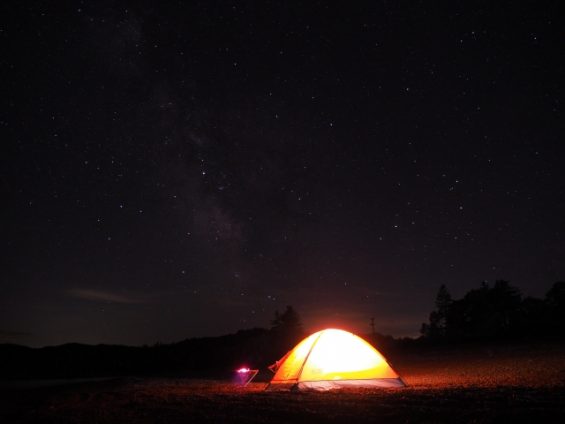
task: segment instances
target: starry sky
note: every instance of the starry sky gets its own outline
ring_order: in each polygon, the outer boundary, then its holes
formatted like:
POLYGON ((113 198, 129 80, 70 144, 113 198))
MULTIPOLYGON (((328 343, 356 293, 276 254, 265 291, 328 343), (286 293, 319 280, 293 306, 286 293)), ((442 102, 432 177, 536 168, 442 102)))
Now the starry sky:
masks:
POLYGON ((430 312, 439 286, 445 284, 456 298, 485 280, 507 279, 527 295, 542 296, 554 282, 565 278, 565 146, 563 130, 563 24, 557 1, 491 2, 422 2, 370 1, 366 2, 104 1, 8 1, 1 4, 2 72, 2 187, 0 341, 38 346, 69 342, 137 344, 178 341, 188 337, 223 335, 244 328, 268 326, 275 310, 294 305, 309 331, 335 325, 365 333, 373 316, 377 332, 414 337, 430 312))

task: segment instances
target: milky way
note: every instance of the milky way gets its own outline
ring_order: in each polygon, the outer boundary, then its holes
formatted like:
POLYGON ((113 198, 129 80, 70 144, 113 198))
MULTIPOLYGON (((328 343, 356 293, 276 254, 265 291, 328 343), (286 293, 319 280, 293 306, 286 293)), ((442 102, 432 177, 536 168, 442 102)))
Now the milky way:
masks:
POLYGON ((368 331, 371 316, 378 332, 416 336, 442 283, 457 297, 484 280, 507 279, 528 295, 542 296, 552 283, 565 277, 565 224, 562 34, 555 3, 480 2, 466 5, 372 2, 335 5, 327 3, 182 2, 172 5, 149 3, 11 1, 2 4, 2 38, 7 46, 0 59, 5 73, 1 124, 8 153, 3 155, 2 294, 0 298, 0 341, 36 345, 70 342, 139 344, 229 333, 241 328, 268 326, 275 310, 293 304, 311 331, 324 326, 342 326, 356 332, 368 331))

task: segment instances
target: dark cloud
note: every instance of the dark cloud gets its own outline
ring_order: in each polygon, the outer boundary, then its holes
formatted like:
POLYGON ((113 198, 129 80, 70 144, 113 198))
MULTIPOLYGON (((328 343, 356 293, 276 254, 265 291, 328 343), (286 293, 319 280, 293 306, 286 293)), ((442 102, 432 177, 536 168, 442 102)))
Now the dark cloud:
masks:
POLYGON ((27 337, 33 335, 29 332, 22 331, 8 330, 0 329, 0 340, 4 339, 5 340, 16 340, 25 337, 27 337))
POLYGON ((125 304, 138 304, 145 303, 148 301, 139 297, 128 294, 107 291, 95 289, 81 288, 74 288, 67 291, 67 295, 81 299, 98 302, 125 304))

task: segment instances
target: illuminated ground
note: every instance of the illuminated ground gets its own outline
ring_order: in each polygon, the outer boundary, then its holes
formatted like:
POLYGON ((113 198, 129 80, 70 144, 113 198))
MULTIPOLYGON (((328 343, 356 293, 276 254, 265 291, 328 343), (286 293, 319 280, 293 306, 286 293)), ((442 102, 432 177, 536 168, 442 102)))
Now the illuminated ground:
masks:
POLYGON ((393 362, 408 384, 408 389, 352 390, 324 393, 276 393, 263 391, 264 383, 254 383, 244 389, 220 382, 173 379, 137 379, 133 378, 63 386, 5 390, 2 394, 3 422, 92 423, 175 423, 222 422, 285 423, 346 422, 351 424, 361 422, 535 422, 565 422, 565 349, 561 348, 513 348, 467 349, 463 352, 441 351, 396 356, 393 362))

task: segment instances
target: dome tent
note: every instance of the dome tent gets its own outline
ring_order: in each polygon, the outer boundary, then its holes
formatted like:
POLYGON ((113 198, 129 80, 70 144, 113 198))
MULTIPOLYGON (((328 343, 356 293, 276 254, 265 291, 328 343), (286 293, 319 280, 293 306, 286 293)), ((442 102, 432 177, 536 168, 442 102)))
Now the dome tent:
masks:
POLYGON ((296 389, 327 390, 346 387, 405 387, 404 383, 397 373, 393 370, 382 355, 365 340, 347 331, 335 329, 326 329, 315 333, 304 339, 275 364, 275 374, 267 388, 271 390, 282 389, 296 389))

